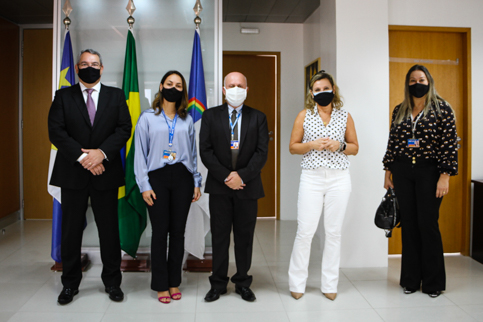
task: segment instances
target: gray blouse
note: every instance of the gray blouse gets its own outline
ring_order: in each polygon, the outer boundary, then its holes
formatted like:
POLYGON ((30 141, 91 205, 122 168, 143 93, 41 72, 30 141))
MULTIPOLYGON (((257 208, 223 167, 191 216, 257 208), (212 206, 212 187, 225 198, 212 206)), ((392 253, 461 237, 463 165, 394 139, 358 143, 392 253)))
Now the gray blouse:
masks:
POLYGON ((201 183, 202 179, 201 175, 197 170, 197 154, 194 123, 190 115, 187 115, 185 119, 178 117, 175 127, 172 150, 176 152, 176 158, 171 161, 163 156, 163 152, 169 149, 169 130, 167 122, 171 128, 173 125, 173 120, 168 117, 165 118, 163 114, 155 115, 154 109, 148 109, 141 114, 138 120, 135 131, 135 144, 134 171, 137 183, 141 192, 152 190, 149 180, 148 173, 161 168, 167 165, 171 165, 177 163, 182 163, 193 175, 194 183, 195 187, 201 187, 201 183))

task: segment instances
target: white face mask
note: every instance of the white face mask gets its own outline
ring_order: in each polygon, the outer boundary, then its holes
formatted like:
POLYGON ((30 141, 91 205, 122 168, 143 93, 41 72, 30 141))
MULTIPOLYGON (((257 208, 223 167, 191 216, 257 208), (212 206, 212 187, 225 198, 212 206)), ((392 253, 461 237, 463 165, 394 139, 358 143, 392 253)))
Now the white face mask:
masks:
POLYGON ((225 89, 225 98, 228 103, 229 104, 234 107, 237 107, 243 104, 243 103, 246 99, 247 95, 247 90, 244 88, 236 87, 232 87, 234 88, 225 89))

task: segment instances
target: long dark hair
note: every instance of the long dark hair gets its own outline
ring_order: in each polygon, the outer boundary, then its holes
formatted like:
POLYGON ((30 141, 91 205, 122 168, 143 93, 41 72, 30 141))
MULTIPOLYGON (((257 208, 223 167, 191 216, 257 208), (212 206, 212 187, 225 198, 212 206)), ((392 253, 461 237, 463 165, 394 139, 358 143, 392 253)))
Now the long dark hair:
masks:
MULTIPOLYGON (((183 87, 181 99, 178 100, 175 105, 177 113, 180 117, 184 119, 186 117, 187 113, 188 98, 186 82, 183 76, 179 71, 171 70, 166 73, 161 80, 160 84, 163 84, 164 89, 164 84, 166 80, 170 75, 175 74, 181 77, 183 87)), ((151 107, 155 110, 155 115, 159 115, 161 113, 162 109, 163 95, 161 91, 159 91, 155 96, 154 100, 151 107)))
POLYGON ((404 99, 401 104, 395 119, 395 124, 398 124, 409 117, 412 112, 414 105, 413 98, 409 91, 409 83, 412 72, 417 71, 422 71, 426 76, 428 80, 429 90, 426 97, 425 106, 423 109, 423 115, 425 118, 431 110, 433 105, 438 115, 441 115, 441 111, 439 105, 440 102, 444 102, 450 106, 436 91, 433 78, 428 70, 425 66, 416 64, 410 68, 406 75, 405 82, 404 99))

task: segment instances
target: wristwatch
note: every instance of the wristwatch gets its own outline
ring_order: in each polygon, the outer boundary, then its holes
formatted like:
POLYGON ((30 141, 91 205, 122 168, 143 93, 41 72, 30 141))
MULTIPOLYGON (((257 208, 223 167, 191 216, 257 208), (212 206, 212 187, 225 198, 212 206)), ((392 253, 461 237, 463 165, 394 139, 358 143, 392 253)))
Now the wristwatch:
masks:
POLYGON ((337 152, 342 152, 346 150, 347 144, 344 142, 340 142, 339 149, 338 148, 337 152))

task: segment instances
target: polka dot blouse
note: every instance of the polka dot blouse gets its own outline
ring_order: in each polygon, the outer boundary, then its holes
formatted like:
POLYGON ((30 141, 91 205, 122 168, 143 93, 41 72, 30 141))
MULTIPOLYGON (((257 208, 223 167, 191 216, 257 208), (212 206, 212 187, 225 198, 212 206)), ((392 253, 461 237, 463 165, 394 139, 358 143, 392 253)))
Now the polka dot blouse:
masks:
POLYGON ((447 103, 443 101, 440 104, 441 116, 433 107, 426 117, 424 115, 416 116, 417 123, 415 129, 415 138, 419 140, 419 148, 408 147, 408 140, 413 137, 412 130, 412 121, 410 116, 399 124, 394 124, 394 120, 400 107, 399 105, 394 109, 386 153, 383 159, 384 169, 390 171, 392 163, 399 159, 406 161, 415 157, 416 159, 435 160, 440 173, 446 173, 452 176, 458 174, 458 164, 456 122, 453 111, 447 103))
MULTIPOLYGON (((330 122, 325 126, 320 116, 319 116, 317 108, 314 108, 314 112, 307 110, 303 124, 304 134, 302 143, 313 141, 320 138, 326 137, 341 142, 345 142, 345 137, 348 114, 348 112, 344 110, 338 110, 334 108, 332 110, 330 122)), ((304 154, 301 164, 303 169, 316 169, 322 167, 333 169, 339 169, 344 170, 348 168, 350 164, 347 155, 342 152, 333 152, 326 150, 319 151, 315 150, 311 150, 304 154)))

